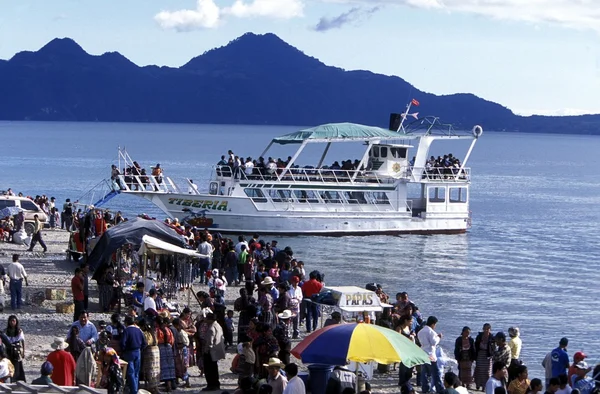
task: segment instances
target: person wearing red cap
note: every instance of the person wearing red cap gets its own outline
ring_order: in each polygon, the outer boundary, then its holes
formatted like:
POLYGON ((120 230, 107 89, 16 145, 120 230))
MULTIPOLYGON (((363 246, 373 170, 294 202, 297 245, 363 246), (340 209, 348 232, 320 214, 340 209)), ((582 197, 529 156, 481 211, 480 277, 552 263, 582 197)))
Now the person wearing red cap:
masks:
POLYGON ((568 372, 568 382, 572 382, 572 376, 576 374, 577 372, 576 364, 588 357, 587 356, 586 354, 580 351, 574 354, 573 359, 573 364, 569 367, 568 372))

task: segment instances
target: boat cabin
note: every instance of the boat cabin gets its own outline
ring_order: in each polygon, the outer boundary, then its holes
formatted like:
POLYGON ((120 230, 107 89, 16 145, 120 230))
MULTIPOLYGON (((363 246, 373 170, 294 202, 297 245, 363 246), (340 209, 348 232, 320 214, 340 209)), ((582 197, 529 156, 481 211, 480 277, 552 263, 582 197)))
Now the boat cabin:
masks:
POLYGON ((389 144, 373 144, 369 152, 367 167, 367 170, 379 176, 391 176, 395 178, 406 177, 409 166, 409 162, 407 157, 408 153, 408 149, 413 147, 409 145, 389 144))

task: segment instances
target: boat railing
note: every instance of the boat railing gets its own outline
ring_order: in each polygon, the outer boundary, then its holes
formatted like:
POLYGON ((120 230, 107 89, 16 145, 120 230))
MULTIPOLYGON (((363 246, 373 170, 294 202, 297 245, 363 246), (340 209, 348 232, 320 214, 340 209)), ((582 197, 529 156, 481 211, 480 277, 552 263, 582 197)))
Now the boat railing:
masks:
POLYGON ((394 184, 398 178, 389 176, 383 176, 372 171, 313 168, 267 169, 261 170, 254 168, 251 173, 247 173, 241 168, 233 169, 228 166, 216 166, 215 172, 218 179, 225 178, 233 178, 237 180, 259 181, 270 182, 274 181, 310 183, 340 183, 349 184, 361 183, 394 184))
POLYGON ((406 171, 407 177, 410 182, 422 182, 427 181, 447 183, 461 183, 470 182, 471 174, 470 168, 453 168, 431 167, 411 167, 406 171))
POLYGON ((168 177, 164 176, 140 175, 118 175, 116 178, 112 179, 113 189, 129 192, 143 192, 147 191, 169 193, 181 193, 181 191, 177 185, 168 177))

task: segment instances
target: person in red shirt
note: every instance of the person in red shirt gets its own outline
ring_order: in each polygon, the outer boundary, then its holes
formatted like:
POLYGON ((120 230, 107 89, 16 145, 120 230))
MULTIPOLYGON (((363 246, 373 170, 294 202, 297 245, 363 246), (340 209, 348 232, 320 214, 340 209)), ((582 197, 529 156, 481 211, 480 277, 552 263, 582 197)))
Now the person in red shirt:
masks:
POLYGON ((74 322, 78 320, 80 315, 84 310, 84 281, 83 276, 84 274, 80 268, 75 268, 75 274, 71 281, 71 287, 73 295, 74 303, 74 313, 73 320, 74 322))
POLYGON ((319 312, 319 308, 318 304, 310 301, 311 296, 320 292, 323 287, 323 284, 317 280, 317 273, 314 271, 309 274, 309 280, 303 284, 301 288, 303 293, 303 302, 305 303, 306 313, 306 323, 307 333, 317 329, 318 324, 319 312))
POLYGON ((64 350, 69 346, 62 338, 56 338, 50 346, 55 350, 48 355, 47 359, 54 367, 51 377, 53 383, 60 386, 75 386, 75 375, 76 363, 73 357, 69 352, 64 350))

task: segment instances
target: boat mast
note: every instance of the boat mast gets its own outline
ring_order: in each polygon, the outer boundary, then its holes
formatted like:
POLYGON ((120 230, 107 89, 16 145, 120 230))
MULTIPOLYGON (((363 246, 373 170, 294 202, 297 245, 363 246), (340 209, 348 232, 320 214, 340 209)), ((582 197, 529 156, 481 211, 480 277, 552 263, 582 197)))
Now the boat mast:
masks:
POLYGON ((395 131, 400 133, 401 129, 404 133, 405 131, 405 130, 403 126, 404 121, 408 115, 409 112, 412 105, 412 99, 407 106, 406 109, 405 114, 404 112, 401 116, 401 121, 397 130, 395 131))

